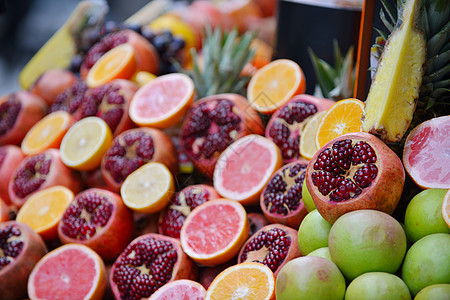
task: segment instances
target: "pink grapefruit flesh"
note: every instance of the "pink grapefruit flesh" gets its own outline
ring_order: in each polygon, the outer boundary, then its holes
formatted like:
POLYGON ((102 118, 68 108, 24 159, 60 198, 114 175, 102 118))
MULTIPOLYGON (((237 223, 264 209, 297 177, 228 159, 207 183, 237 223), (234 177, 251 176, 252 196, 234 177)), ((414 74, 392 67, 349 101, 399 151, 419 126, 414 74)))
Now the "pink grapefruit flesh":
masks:
POLYGON ((148 300, 170 300, 174 299, 189 300, 203 300, 206 294, 206 290, 200 283, 190 280, 182 279, 184 280, 176 280, 168 283, 163 286, 156 291, 148 300))

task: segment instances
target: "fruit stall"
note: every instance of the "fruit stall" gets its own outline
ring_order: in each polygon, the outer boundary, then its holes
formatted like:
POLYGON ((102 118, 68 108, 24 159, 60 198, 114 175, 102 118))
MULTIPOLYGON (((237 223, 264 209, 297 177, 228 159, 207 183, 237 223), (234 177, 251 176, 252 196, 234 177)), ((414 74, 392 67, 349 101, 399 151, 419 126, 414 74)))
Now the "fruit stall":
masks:
POLYGON ((238 0, 192 1, 152 0, 124 20, 110 19, 108 2, 84 0, 20 70, 17 90, 0 97, 0 299, 252 299, 256 300, 337 299, 450 299, 450 2, 446 0, 238 0))

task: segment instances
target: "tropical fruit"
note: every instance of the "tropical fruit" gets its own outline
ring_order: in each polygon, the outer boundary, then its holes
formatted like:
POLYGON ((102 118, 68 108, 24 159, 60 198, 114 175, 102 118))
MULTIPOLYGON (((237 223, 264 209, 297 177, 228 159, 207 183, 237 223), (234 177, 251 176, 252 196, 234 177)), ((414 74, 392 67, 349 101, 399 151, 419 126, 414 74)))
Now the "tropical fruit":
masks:
POLYGON ((302 157, 306 159, 310 160, 318 150, 316 143, 316 135, 318 126, 326 111, 322 111, 316 113, 307 120, 306 124, 303 129, 302 134, 300 137, 299 146, 299 152, 302 157))
POLYGON ((323 116, 318 125, 317 128, 315 140, 316 146, 319 150, 327 143, 333 139, 348 133, 361 131, 361 119, 364 109, 364 103, 357 99, 349 98, 350 99, 341 100, 337 102, 331 107, 327 111, 323 116))
POLYGON ((450 116, 444 116, 426 121, 414 128, 407 136, 403 152, 403 161, 406 171, 416 183, 423 189, 430 188, 435 188, 450 189, 450 171, 442 166, 450 164, 450 159, 445 153, 445 149, 449 149, 450 143, 448 138, 448 133, 450 129, 450 116))
POLYGON ((266 266, 259 263, 251 262, 245 262, 229 267, 223 271, 216 277, 208 288, 206 293, 205 300, 210 300, 215 299, 219 300, 234 299, 257 300, 275 300, 275 277, 272 271, 266 266))
POLYGON ((174 73, 157 77, 140 88, 134 95, 130 103, 129 114, 133 122, 141 126, 153 127, 163 129, 170 127, 178 123, 186 113, 193 101, 194 93, 194 83, 188 76, 180 73, 174 73))
POLYGON ((276 283, 276 300, 319 299, 344 299, 346 285, 344 277, 336 265, 331 261, 322 257, 304 256, 292 260, 283 267, 278 275, 276 283))
POLYGON ((2 290, 1 299, 18 299, 26 297, 26 290, 28 278, 36 263, 44 256, 47 251, 46 245, 40 236, 27 225, 16 221, 9 221, 0 223, 0 290, 2 290))
POLYGON ((106 275, 105 266, 101 258, 91 249, 83 245, 75 244, 70 244, 58 247, 45 255, 36 265, 30 275, 28 282, 28 296, 32 299, 60 299, 68 297, 79 299, 102 299, 106 286, 107 280, 106 275))
POLYGON ((20 209, 17 215, 16 220, 28 225, 46 241, 52 241, 58 237, 57 230, 58 225, 66 209, 75 196, 72 191, 66 187, 57 185, 52 187, 46 188, 32 194, 20 209))
POLYGON ((129 208, 135 211, 145 213, 153 213, 158 212, 165 208, 175 192, 175 187, 173 175, 165 165, 158 162, 149 162, 140 167, 127 176, 121 187, 120 193, 125 204, 129 208))
POLYGON ((393 213, 401 197, 405 180, 405 174, 401 160, 385 143, 373 135, 362 132, 346 134, 332 140, 323 146, 314 156, 308 166, 306 173, 306 185, 318 210, 325 220, 332 223, 340 216, 347 212, 362 209, 375 209, 389 213, 393 213))
POLYGON ((299 65, 293 61, 286 59, 279 59, 271 62, 260 69, 253 75, 248 85, 247 94, 250 105, 256 110, 265 114, 271 114, 290 100, 293 96, 304 93, 306 89, 306 83, 304 74, 299 65))
POLYGON ((149 300, 161 300, 178 299, 182 299, 203 300, 206 294, 205 288, 198 282, 186 279, 181 279, 179 280, 175 280, 164 285, 160 288, 153 294, 150 296, 149 300))
POLYGON ((78 170, 93 170, 100 166, 102 158, 107 151, 112 142, 113 136, 108 124, 102 119, 98 117, 87 117, 77 122, 67 131, 62 140, 60 148, 61 158, 64 164, 69 167, 78 170))
POLYGON ((428 286, 436 284, 446 283, 450 283, 450 270, 448 267, 450 264, 450 234, 437 233, 435 234, 428 235, 419 240, 411 246, 406 254, 402 269, 402 277, 404 281, 413 295, 416 295, 419 291, 428 286))
POLYGON ((274 172, 282 166, 282 158, 279 148, 270 140, 258 135, 252 134, 241 138, 226 148, 224 152, 219 156, 214 171, 213 180, 216 191, 223 197, 235 200, 245 205, 256 204, 264 187, 267 183, 274 172))
POLYGON ((302 254, 303 255, 307 255, 311 252, 319 248, 326 247, 328 246, 328 241, 329 235, 331 228, 331 224, 326 221, 320 214, 317 210, 314 210, 309 213, 306 216, 303 220, 298 230, 298 246, 302 254))
POLYGON ((77 78, 75 74, 68 70, 64 69, 49 69, 40 76, 37 79, 30 88, 30 91, 43 99, 50 106, 55 102, 56 97, 66 89, 73 85, 77 78))
POLYGON ((56 111, 47 115, 37 122, 27 133, 23 139, 21 145, 22 152, 26 155, 33 155, 41 152, 49 148, 59 148, 62 140, 64 136, 73 123, 73 117, 68 112, 62 111, 56 111))
POLYGON ((402 227, 398 221, 386 213, 374 210, 363 209, 347 213, 342 216, 335 222, 331 228, 329 236, 328 245, 332 259, 342 272, 347 279, 352 280, 363 273, 372 272, 380 272, 395 273, 401 265, 406 252, 406 236, 402 227))
POLYGON ((249 225, 246 211, 242 205, 237 201, 226 199, 215 199, 206 202, 197 207, 188 215, 180 232, 180 241, 184 252, 196 262, 202 265, 213 266, 227 262, 237 255, 240 249, 248 237, 249 231, 249 225))

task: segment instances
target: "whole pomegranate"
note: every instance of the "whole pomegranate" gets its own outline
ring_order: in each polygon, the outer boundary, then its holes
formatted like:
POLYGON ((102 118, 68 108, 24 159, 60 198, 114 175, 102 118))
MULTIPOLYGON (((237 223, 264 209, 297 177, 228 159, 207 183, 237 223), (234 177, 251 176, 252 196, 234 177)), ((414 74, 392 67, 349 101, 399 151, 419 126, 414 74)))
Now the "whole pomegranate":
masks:
POLYGON ((315 205, 320 213, 328 222, 332 223, 339 217, 347 212, 362 209, 376 209, 389 214, 393 213, 400 199, 405 181, 405 172, 400 158, 383 142, 372 134, 362 132, 346 134, 332 140, 323 146, 314 156, 309 163, 306 173, 306 183, 315 205))
POLYGON ((135 239, 127 246, 116 260, 111 269, 109 281, 113 292, 116 299, 139 299, 148 297, 154 293, 158 288, 171 281, 179 279, 187 279, 196 280, 198 273, 197 267, 183 251, 178 240, 173 238, 157 234, 150 233, 139 237, 135 239))
POLYGON ((219 94, 200 99, 193 104, 186 117, 182 125, 180 136, 180 142, 183 150, 192 161, 197 169, 206 176, 212 177, 214 169, 218 156, 232 143, 241 137, 251 134, 262 134, 264 129, 261 119, 255 110, 251 108, 247 101, 244 97, 237 94, 219 94))
POLYGON ((30 89, 32 93, 42 98, 49 105, 53 104, 57 96, 63 92, 67 88, 71 87, 77 79, 76 75, 69 70, 61 69, 51 69, 46 71, 35 81, 30 89))

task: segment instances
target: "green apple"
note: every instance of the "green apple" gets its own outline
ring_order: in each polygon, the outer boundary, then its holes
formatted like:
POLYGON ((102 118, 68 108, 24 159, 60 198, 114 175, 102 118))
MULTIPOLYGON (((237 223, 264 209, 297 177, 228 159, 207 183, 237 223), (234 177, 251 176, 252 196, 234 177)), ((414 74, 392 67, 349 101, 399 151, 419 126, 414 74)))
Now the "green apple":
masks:
POLYGON ((416 296, 414 300, 449 300, 450 298, 450 284, 435 284, 426 287, 421 290, 416 296))
POLYGON ((326 221, 320 214, 317 210, 313 210, 307 214, 301 223, 298 232, 298 243, 300 251, 302 255, 306 255, 310 253, 310 252, 319 248, 328 246, 328 241, 329 233, 331 228, 331 224, 326 221))
POLYGON ((402 279, 393 274, 382 272, 370 272, 361 275, 354 279, 349 285, 346 292, 345 300, 360 300, 363 294, 365 300, 382 300, 387 299, 406 300, 410 300, 411 296, 408 288, 402 279))
POLYGON ((317 249, 309 253, 307 256, 316 256, 328 259, 331 261, 332 261, 329 249, 328 247, 324 247, 317 249))
POLYGON ((310 193, 308 189, 307 190, 306 179, 305 177, 302 188, 302 199, 304 204, 307 211, 310 212, 316 209, 316 207, 314 203, 310 193))

